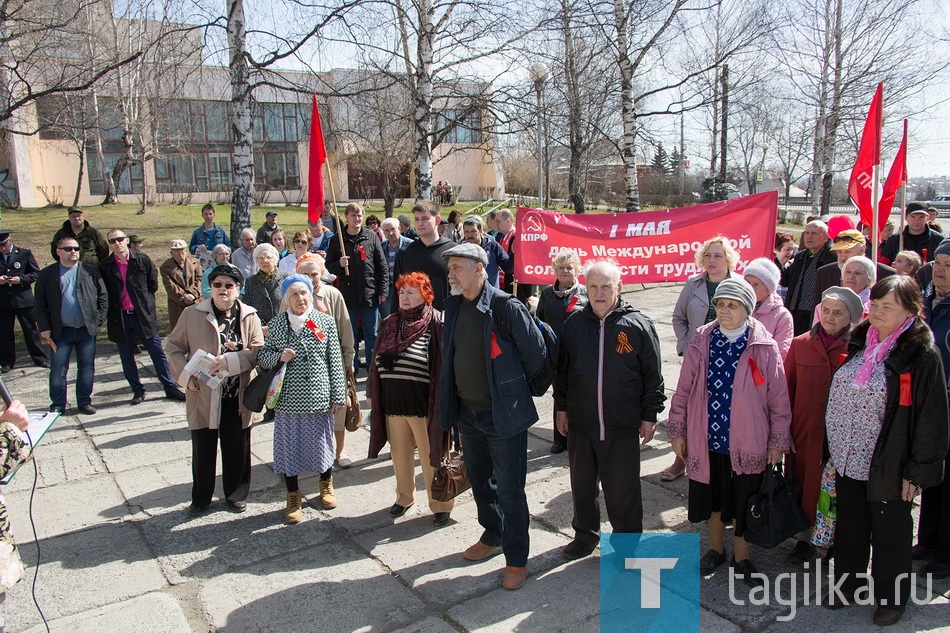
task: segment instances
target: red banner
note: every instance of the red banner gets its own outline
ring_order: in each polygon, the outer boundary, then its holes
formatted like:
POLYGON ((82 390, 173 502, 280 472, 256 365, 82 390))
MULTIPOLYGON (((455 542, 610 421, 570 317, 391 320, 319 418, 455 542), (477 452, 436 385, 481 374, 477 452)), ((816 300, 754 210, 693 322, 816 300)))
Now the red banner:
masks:
POLYGON ((613 259, 621 266, 623 283, 680 282, 699 271, 695 263, 695 253, 705 240, 718 235, 727 236, 741 258, 736 272, 741 272, 748 262, 759 257, 772 257, 777 223, 778 194, 774 191, 737 198, 727 201, 653 212, 610 214, 565 214, 534 208, 519 207, 515 270, 517 283, 552 284, 555 277, 551 262, 561 248, 577 251, 583 265, 597 259, 613 259))

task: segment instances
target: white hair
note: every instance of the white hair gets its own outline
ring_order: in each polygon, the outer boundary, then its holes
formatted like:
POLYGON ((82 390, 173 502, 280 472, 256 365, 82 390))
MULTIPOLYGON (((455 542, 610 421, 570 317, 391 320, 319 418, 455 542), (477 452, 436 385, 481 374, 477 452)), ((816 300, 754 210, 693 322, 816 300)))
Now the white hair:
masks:
POLYGON ((264 253, 268 253, 272 254, 275 259, 279 260, 280 258, 279 253, 276 248, 272 245, 268 243, 264 243, 257 246, 256 247, 253 252, 253 258, 256 263, 260 256, 264 253))
POLYGON ((381 222, 380 228, 384 229, 392 227, 393 228, 399 229, 400 227, 399 221, 395 218, 390 217, 385 219, 381 222))
POLYGON ((828 232, 828 225, 824 222, 820 220, 814 220, 807 223, 805 228, 811 227, 815 228, 819 228, 827 234, 828 232))
POLYGON ((213 247, 211 253, 213 259, 217 257, 222 252, 228 255, 232 254, 231 253, 231 248, 224 244, 218 244, 213 247))
POLYGON ((611 259, 595 260, 587 265, 585 275, 587 280, 592 273, 604 275, 614 283, 619 283, 621 280, 621 270, 617 262, 611 259))
POLYGON ((249 228, 246 228, 241 231, 239 236, 241 240, 242 240, 249 235, 249 236, 254 237, 256 238, 256 234, 253 230, 249 228))

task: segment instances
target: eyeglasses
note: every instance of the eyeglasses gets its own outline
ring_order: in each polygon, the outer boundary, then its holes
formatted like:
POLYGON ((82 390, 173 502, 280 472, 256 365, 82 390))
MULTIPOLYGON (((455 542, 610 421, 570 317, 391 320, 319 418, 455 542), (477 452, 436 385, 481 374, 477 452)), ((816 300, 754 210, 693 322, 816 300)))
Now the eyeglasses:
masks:
POLYGON ((115 244, 121 242, 126 239, 126 236, 116 236, 118 237, 109 238, 108 241, 109 244, 115 244))
POLYGON ((228 290, 234 289, 237 284, 228 282, 229 283, 221 282, 212 282, 212 287, 216 289, 224 288, 228 290))
POLYGON ((293 241, 296 244, 302 244, 306 245, 310 243, 309 240, 299 239, 293 241))
POLYGON ((59 251, 60 250, 68 252, 76 252, 80 251, 80 247, 76 246, 65 246, 63 247, 59 247, 59 251))

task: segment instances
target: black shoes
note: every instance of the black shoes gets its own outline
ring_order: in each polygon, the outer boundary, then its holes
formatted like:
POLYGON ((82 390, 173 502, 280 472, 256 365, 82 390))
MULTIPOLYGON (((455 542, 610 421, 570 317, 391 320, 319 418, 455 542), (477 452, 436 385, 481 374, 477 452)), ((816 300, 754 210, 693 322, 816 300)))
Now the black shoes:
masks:
POLYGON ((13 366, 11 365, 2 365, 4 366, 0 366, 0 372, 4 373, 5 374, 13 370, 13 366))
POLYGON ((412 506, 402 506, 398 504, 393 504, 389 511, 389 515, 394 518, 398 518, 403 516, 408 510, 412 506))
POLYGON ((79 412, 88 415, 92 415, 97 413, 97 410, 91 403, 89 404, 80 405, 77 407, 79 412))
POLYGON ((802 561, 810 561, 816 554, 816 547, 812 544, 806 541, 798 541, 793 549, 790 553, 790 556, 802 561))
POLYGON ((207 513, 210 507, 210 504, 199 506, 192 503, 188 510, 189 517, 199 517, 207 513))
POLYGON ((946 563, 943 563, 933 560, 922 567, 920 574, 929 575, 934 579, 940 580, 943 579, 950 578, 950 564, 946 563))
POLYGON ((720 553, 710 548, 700 561, 700 572, 702 576, 707 576, 713 573, 719 567, 725 563, 727 559, 725 553, 726 552, 720 553))
POLYGON ((167 390, 165 397, 170 400, 183 402, 186 400, 186 396, 183 392, 178 389, 167 390))
POLYGON ((730 565, 735 571, 735 575, 745 582, 749 587, 755 588, 763 586, 764 582, 758 571, 749 559, 736 562, 734 558, 730 561, 730 565))
POLYGON ((235 501, 227 500, 227 505, 229 510, 234 513, 244 513, 247 509, 247 505, 246 501, 235 501))
POLYGON ((444 526, 448 523, 450 516, 450 512, 439 512, 434 514, 433 519, 433 524, 438 527, 444 526))
POLYGON ((54 412, 62 414, 64 413, 64 407, 62 407, 55 405, 50 405, 48 409, 49 412, 54 412))
POLYGON ((889 626, 897 623, 900 619, 903 613, 903 609, 893 609, 881 606, 877 607, 873 616, 873 624, 880 626, 889 626))
POLYGON ((550 450, 551 454, 559 454, 565 451, 566 447, 564 445, 557 443, 553 443, 550 450))
POLYGON ((569 561, 577 560, 589 556, 596 548, 596 543, 586 543, 579 540, 575 539, 564 548, 561 553, 562 557, 569 561))
POLYGON ((146 395, 144 391, 134 394, 134 395, 130 403, 132 405, 138 405, 142 403, 146 399, 146 395))

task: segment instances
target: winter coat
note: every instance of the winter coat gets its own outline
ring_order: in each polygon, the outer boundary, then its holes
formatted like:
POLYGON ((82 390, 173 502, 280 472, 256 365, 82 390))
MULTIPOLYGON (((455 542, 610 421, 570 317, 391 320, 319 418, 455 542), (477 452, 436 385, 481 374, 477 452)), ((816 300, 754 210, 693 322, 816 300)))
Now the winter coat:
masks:
POLYGON ((848 331, 835 341, 826 352, 819 335, 820 324, 813 327, 811 331, 794 338, 784 364, 792 413, 791 434, 795 450, 797 484, 802 494, 801 506, 809 521, 814 523, 821 476, 825 461, 824 445, 825 431, 825 415, 832 376, 846 354, 849 337, 848 331))
MULTIPOLYGON (((929 227, 925 229, 924 233, 916 236, 911 234, 909 226, 905 226, 903 232, 903 250, 911 250, 917 253, 924 263, 933 261, 936 249, 945 236, 929 227)), ((879 257, 884 263, 891 264, 900 250, 900 242, 901 234, 895 233, 886 240, 880 250, 879 257)))
POLYGON ((286 272, 277 269, 274 274, 272 283, 269 287, 263 280, 259 272, 245 280, 243 301, 257 309, 262 324, 266 324, 279 312, 281 300, 280 289, 280 282, 288 276, 286 272))
MULTIPOLYGON (((39 332, 50 331, 54 342, 60 340, 63 326, 61 314, 63 296, 60 283, 60 263, 55 263, 40 271, 36 284, 34 315, 39 332)), ((79 262, 77 271, 76 286, 77 300, 82 313, 87 333, 95 337, 98 328, 105 320, 108 308, 108 293, 97 267, 79 262)))
MULTIPOLYGON (((791 417, 785 373, 777 345, 761 323, 750 317, 747 347, 740 356, 732 390, 729 441, 732 470, 738 474, 756 474, 765 471, 768 449, 785 452, 789 450, 791 417)), ((686 438, 686 465, 689 478, 702 483, 710 483, 708 447, 708 395, 707 378, 712 332, 720 324, 716 320, 699 328, 687 347, 676 390, 672 398, 667 430, 669 438, 686 438)))
MULTIPOLYGON (((948 404, 946 383, 939 356, 930 329, 919 319, 899 337, 893 350, 884 360, 886 392, 887 396, 883 424, 872 455, 867 490, 867 500, 871 502, 900 500, 902 493, 902 480, 907 480, 923 488, 934 487, 943 481, 945 460, 948 448, 948 404)), ((865 321, 855 327, 850 340, 848 360, 864 352, 869 322, 865 321)))
POLYGON ((772 293, 754 310, 752 317, 760 322, 772 336, 778 345, 782 360, 786 357, 794 335, 793 319, 790 312, 785 308, 782 300, 776 293, 772 293))
POLYGON ((276 365, 284 349, 293 349, 297 355, 286 366, 282 390, 274 409, 279 412, 300 413, 329 412, 332 404, 344 405, 346 401, 346 380, 334 319, 328 315, 311 308, 307 314, 307 318, 323 336, 317 335, 305 325, 297 332, 292 331, 285 312, 278 313, 268 324, 268 334, 257 361, 262 369, 270 369, 276 365))
MULTIPOLYGON (((510 438, 526 430, 538 420, 538 415, 528 384, 528 378, 534 376, 542 369, 547 349, 541 334, 523 303, 510 299, 505 302, 506 312, 505 318, 511 329, 511 338, 496 331, 493 313, 493 299, 498 296, 510 296, 485 282, 476 306, 484 315, 484 351, 488 373, 488 384, 493 404, 492 415, 496 432, 503 438, 510 438), (493 344, 498 346, 493 354, 493 344)), ((443 430, 448 431, 459 422, 461 404, 456 385, 454 368, 455 332, 462 296, 456 295, 447 298, 444 316, 443 353, 440 392, 440 416, 443 430)))
POLYGON ((536 310, 536 316, 542 321, 550 325, 556 336, 560 337, 563 326, 567 319, 573 314, 581 312, 589 304, 587 288, 578 282, 570 293, 564 296, 559 296, 555 293, 555 289, 559 289, 559 284, 556 280, 554 285, 545 287, 541 292, 536 310))
MULTIPOLYGON (((155 297, 158 287, 158 271, 151 259, 143 253, 132 250, 129 253, 126 288, 136 316, 143 330, 143 334, 147 339, 158 332, 158 325, 156 316, 155 297)), ((106 285, 109 297, 109 305, 107 315, 107 332, 109 340, 116 343, 126 343, 121 304, 122 278, 113 252, 99 264, 99 270, 106 285)))
MULTIPOLYGON (((165 341, 165 350, 172 373, 177 377, 177 382, 185 387, 189 384, 190 375, 184 372, 185 365, 191 356, 199 349, 217 356, 220 350, 220 341, 217 320, 214 315, 212 300, 209 299, 185 308, 176 326, 165 341)), ((246 428, 261 419, 261 414, 246 409, 243 404, 243 396, 246 386, 256 374, 255 370, 258 352, 265 342, 260 320, 254 308, 236 300, 235 304, 239 309, 242 350, 225 352, 229 375, 240 375, 238 397, 242 426, 246 428)), ((190 430, 219 428, 221 409, 221 388, 212 389, 199 381, 199 388, 197 392, 186 387, 186 419, 190 430)))
POLYGON ((558 368, 554 385, 555 409, 567 412, 571 427, 603 441, 609 437, 636 437, 642 421, 655 423, 666 399, 661 366, 659 339, 652 321, 621 298, 617 307, 602 320, 593 311, 590 305, 566 320, 559 338, 558 368))
POLYGON ((0 285, 0 309, 4 310, 30 308, 34 307, 34 298, 32 286, 38 277, 40 269, 36 260, 30 249, 14 246, 8 256, 8 261, 4 264, 2 255, 0 255, 0 275, 10 277, 16 277, 20 280, 18 284, 7 284, 0 285))
POLYGON ((830 250, 830 242, 827 242, 815 255, 811 255, 808 249, 803 248, 790 260, 789 264, 781 273, 780 285, 788 289, 785 301, 786 307, 791 311, 791 303, 800 277, 804 272, 806 265, 810 263, 812 257, 818 257, 816 272, 816 287, 810 304, 796 306, 799 311, 811 311, 820 301, 820 295, 817 291, 817 270, 828 264, 835 263, 837 259, 836 253, 830 250))
POLYGON ((57 244, 61 238, 68 237, 75 238, 80 248, 80 262, 95 266, 109 255, 108 242, 102 234, 85 220, 83 228, 78 233, 74 233, 70 223, 67 219, 54 236, 51 243, 51 254, 54 261, 58 262, 57 244))
MULTIPOLYGON (((429 463, 434 469, 440 465, 443 455, 448 453, 450 442, 450 434, 441 428, 439 405, 440 387, 438 377, 441 376, 443 331, 442 313, 434 310, 428 329, 430 335, 428 349, 429 374, 432 379, 429 387, 427 411, 428 415, 429 463)), ((371 412, 371 432, 368 458, 375 458, 388 441, 386 422, 386 413, 383 409, 383 394, 374 352, 373 360, 370 364, 368 386, 373 406, 371 412)), ((399 319, 399 313, 392 313, 384 319, 399 319)))
POLYGON ((168 313, 170 329, 174 329, 181 314, 185 308, 202 300, 201 290, 202 268, 197 258, 186 256, 183 263, 184 275, 173 257, 168 258, 160 267, 159 271, 167 294, 168 313), (186 294, 191 294, 193 299, 186 298, 186 294))
POLYGON ((327 249, 326 266, 327 270, 338 277, 337 286, 343 295, 348 308, 352 309, 370 307, 378 307, 380 298, 389 291, 389 275, 388 264, 382 252, 379 240, 373 231, 362 226, 356 235, 352 235, 346 230, 342 232, 345 252, 341 252, 340 241, 336 239, 330 242, 327 249), (342 255, 349 257, 348 263, 349 275, 339 263, 342 255))
MULTIPOLYGON (((677 355, 682 357, 694 332, 705 323, 709 308, 709 299, 706 285, 707 273, 701 272, 689 277, 682 290, 673 309, 672 322, 677 341, 677 355)), ((734 273, 730 270, 727 277, 733 277, 734 273)))

